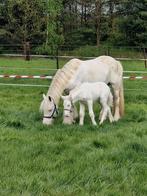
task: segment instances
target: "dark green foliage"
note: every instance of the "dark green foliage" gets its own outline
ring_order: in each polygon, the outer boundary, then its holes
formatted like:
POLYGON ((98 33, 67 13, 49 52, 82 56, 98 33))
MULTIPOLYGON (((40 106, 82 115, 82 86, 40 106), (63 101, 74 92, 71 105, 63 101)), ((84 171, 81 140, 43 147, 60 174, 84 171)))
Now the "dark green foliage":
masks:
MULTIPOLYGON (((90 45, 100 46, 102 45, 129 46, 146 47, 147 43, 147 0, 124 0, 119 1, 115 0, 111 1, 100 0, 102 1, 86 0, 81 0, 77 1, 65 0, 60 1, 58 0, 36 0, 32 1, 26 0, 8 0, 6 1, 0 0, 0 43, 4 44, 8 43, 13 45, 27 41, 37 44, 36 49, 36 53, 49 54, 56 54, 57 47, 63 45, 63 44, 71 49, 77 48, 81 46, 90 45)), ((19 54, 22 49, 15 46, 15 48, 19 54)), ((8 52, 11 52, 11 48, 9 45, 8 52)), ((2 50, 4 50, 2 45, 0 48, 2 50)))
POLYGON ((118 33, 119 34, 115 33, 113 40, 114 39, 115 45, 126 45, 135 46, 146 47, 147 43, 147 1, 145 0, 128 0, 130 1, 125 1, 120 4, 119 11, 122 13, 118 21, 118 33), (123 14, 123 18, 122 16, 123 14), (117 42, 118 40, 118 44, 117 42))
POLYGON ((3 21, 1 28, 1 32, 2 30, 3 34, 1 34, 0 39, 1 43, 5 43, 4 41, 6 38, 7 42, 7 43, 11 43, 16 44, 28 41, 35 42, 36 39, 40 41, 36 41, 40 43, 42 39, 43 41, 45 26, 44 9, 43 2, 41 2, 37 0, 31 2, 28 0, 20 0, 22 1, 16 0, 17 1, 11 0, 12 1, 9 0, 4 3, 0 5, 1 11, 0 9, 1 20, 3 20, 3 21), (5 20, 2 18, 5 17, 5 20))

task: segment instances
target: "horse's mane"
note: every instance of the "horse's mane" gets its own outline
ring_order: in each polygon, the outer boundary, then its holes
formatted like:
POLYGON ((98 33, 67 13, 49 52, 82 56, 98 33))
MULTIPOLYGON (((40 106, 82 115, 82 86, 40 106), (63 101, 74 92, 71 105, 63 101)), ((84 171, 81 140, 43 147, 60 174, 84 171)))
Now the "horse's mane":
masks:
POLYGON ((81 60, 77 59, 73 59, 71 60, 63 66, 63 68, 58 70, 53 78, 53 79, 50 86, 48 91, 47 94, 48 95, 52 96, 54 99, 56 103, 57 104, 59 100, 61 95, 65 89, 70 80, 73 78, 79 66, 80 66, 81 60))

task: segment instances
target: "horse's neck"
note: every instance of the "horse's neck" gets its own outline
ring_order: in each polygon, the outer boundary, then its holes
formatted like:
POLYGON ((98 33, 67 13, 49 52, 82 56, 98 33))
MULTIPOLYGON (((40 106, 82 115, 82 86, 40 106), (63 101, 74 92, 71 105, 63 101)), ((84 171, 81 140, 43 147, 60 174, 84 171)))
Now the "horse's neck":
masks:
POLYGON ((49 89, 47 95, 50 95, 54 100, 56 104, 58 104, 61 96, 67 85, 68 84, 70 79, 71 79, 73 73, 71 70, 71 73, 68 69, 62 68, 60 71, 59 69, 53 79, 49 89))
POLYGON ((77 70, 81 62, 81 61, 77 59, 72 59, 74 60, 69 61, 63 68, 58 70, 55 75, 53 79, 49 89, 47 95, 50 95, 54 100, 57 105, 58 105, 60 98, 63 92, 66 88, 69 83, 70 80, 74 77, 75 73, 77 70))
POLYGON ((56 104, 57 105, 58 105, 60 98, 65 88, 65 84, 64 83, 60 83, 56 80, 55 82, 54 80, 50 87, 48 91, 47 95, 52 97, 54 100, 56 104))
POLYGON ((65 89, 60 90, 62 89, 59 90, 58 88, 54 88, 54 90, 51 89, 50 91, 50 88, 47 94, 47 95, 52 97, 56 104, 57 106, 60 100, 60 98, 64 90, 65 89))

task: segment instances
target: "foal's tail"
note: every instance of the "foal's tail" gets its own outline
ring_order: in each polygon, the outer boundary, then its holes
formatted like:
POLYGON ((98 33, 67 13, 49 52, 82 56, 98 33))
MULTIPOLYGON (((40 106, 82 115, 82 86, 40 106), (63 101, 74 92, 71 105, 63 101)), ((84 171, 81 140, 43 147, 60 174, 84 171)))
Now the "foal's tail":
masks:
POLYGON ((114 106, 113 105, 113 96, 111 92, 111 90, 108 97, 108 102, 107 102, 110 107, 114 106))

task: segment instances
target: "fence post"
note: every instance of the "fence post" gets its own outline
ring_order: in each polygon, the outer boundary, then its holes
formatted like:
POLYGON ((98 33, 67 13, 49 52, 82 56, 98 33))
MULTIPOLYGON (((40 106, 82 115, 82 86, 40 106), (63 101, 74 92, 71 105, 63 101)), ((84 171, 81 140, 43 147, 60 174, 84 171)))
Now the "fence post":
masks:
POLYGON ((30 43, 29 42, 25 42, 24 45, 24 50, 25 60, 30 61, 30 43))
POLYGON ((59 69, 59 59, 58 54, 59 56, 58 48, 57 46, 56 53, 56 68, 59 69))
POLYGON ((144 60, 145 66, 146 69, 147 67, 147 57, 146 52, 147 48, 143 48, 143 52, 145 61, 144 60))

